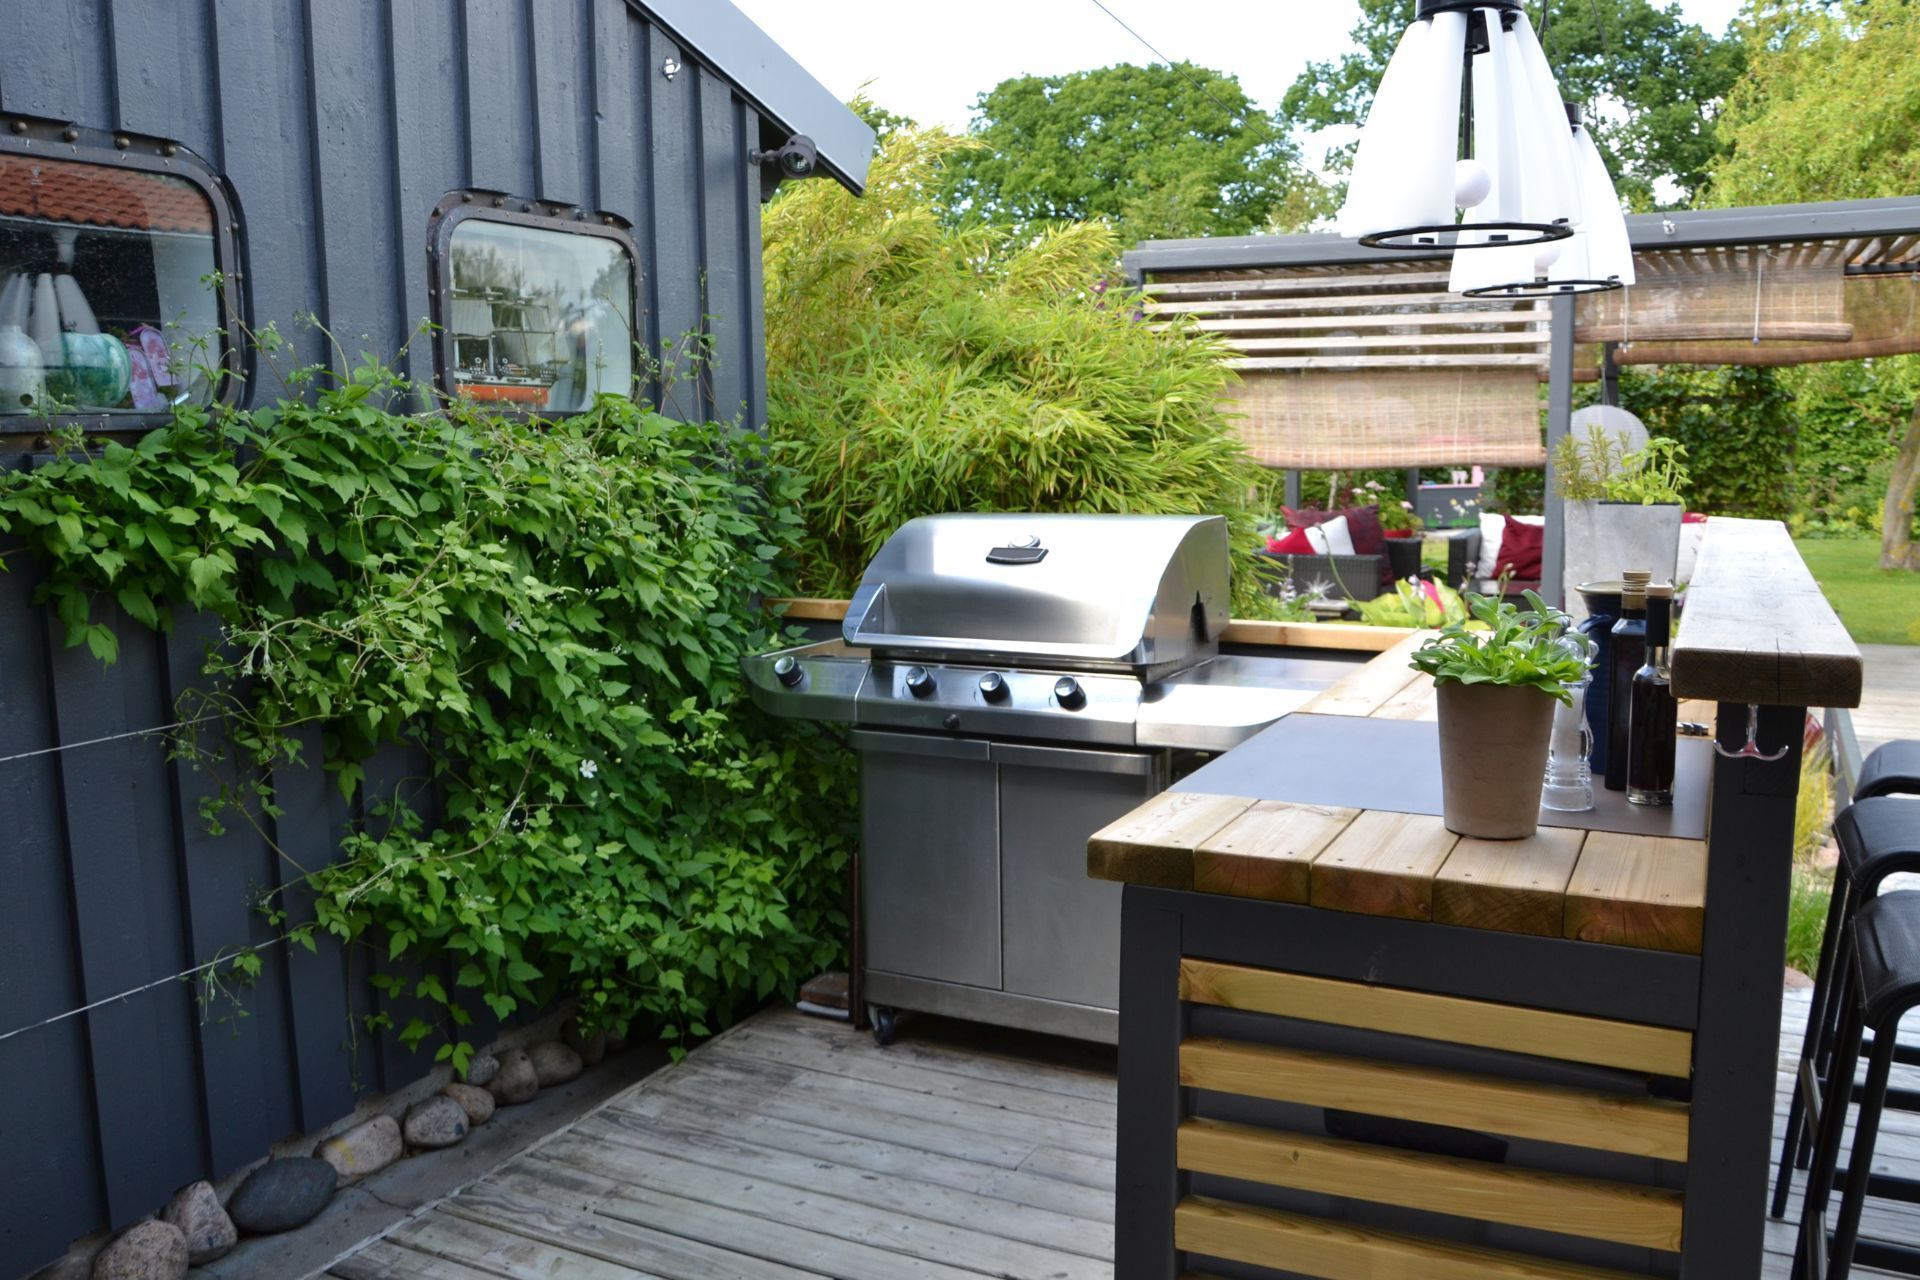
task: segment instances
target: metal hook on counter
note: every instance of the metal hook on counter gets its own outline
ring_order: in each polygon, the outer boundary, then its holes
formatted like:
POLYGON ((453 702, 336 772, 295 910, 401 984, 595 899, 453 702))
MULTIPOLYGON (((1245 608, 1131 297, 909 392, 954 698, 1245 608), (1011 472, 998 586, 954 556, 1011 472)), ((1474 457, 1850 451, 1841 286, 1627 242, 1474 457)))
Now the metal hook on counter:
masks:
POLYGON ((1748 704, 1746 741, 1739 750, 1728 750, 1715 741, 1712 748, 1718 755, 1731 759, 1756 759, 1767 762, 1779 760, 1789 752, 1790 744, 1770 753, 1761 752, 1757 740, 1759 717, 1759 707, 1755 704, 1748 704))

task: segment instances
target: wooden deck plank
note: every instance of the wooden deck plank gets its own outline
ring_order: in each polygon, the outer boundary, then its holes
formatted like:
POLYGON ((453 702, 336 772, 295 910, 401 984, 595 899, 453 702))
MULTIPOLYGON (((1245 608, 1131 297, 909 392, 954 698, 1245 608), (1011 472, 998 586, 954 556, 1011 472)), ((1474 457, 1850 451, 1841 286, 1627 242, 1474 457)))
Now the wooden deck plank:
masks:
MULTIPOLYGON (((930 1071, 1001 1083, 1016 1084, 1032 1089, 1112 1103, 1118 1090, 1109 1065, 1099 1070, 1025 1058, 968 1045, 961 1047, 906 1036, 884 1050, 890 1061, 906 1061, 930 1071)), ((789 1010, 769 1010, 743 1025, 759 1030, 778 1030, 781 1034, 865 1053, 874 1052, 869 1036, 844 1024, 789 1010)))
POLYGON ((1597 831, 1588 834, 1566 891, 1563 936, 1580 940, 1696 954, 1702 950, 1707 847, 1705 842, 1597 831))
POLYGON ((1312 906, 1407 919, 1431 919, 1434 877, 1458 840, 1438 816, 1373 810, 1360 813, 1313 862, 1310 873, 1312 906))
POLYGON ((1167 888, 1190 889, 1193 885, 1193 849, 1254 803, 1251 799, 1167 790, 1090 836, 1088 843, 1088 876, 1167 888))
POLYGON ((876 1176, 872 1170, 662 1123, 627 1117, 620 1124, 594 1118, 573 1127, 551 1150, 572 1150, 566 1144, 576 1139, 588 1142, 590 1149, 689 1161, 720 1171, 803 1187, 874 1209, 896 1211, 957 1228, 978 1231, 1001 1231, 1044 1248, 1096 1258, 1111 1257, 1113 1233, 1110 1225, 921 1179, 919 1162, 907 1162, 887 1176, 876 1176))
POLYGON ((1192 855, 1193 888, 1198 891, 1275 901, 1305 903, 1310 896, 1309 869, 1312 863, 1358 814, 1356 809, 1261 800, 1196 845, 1192 855))
MULTIPOLYGON (((521 1273, 496 1269, 482 1270, 402 1247, 383 1239, 374 1241, 352 1256, 336 1262, 327 1274, 340 1280, 497 1280, 502 1276, 517 1280, 521 1273)), ((620 1267, 615 1273, 624 1280, 635 1280, 644 1274, 620 1267)), ((573 1265, 583 1261, 575 1256, 568 1256, 569 1276, 573 1265)), ((578 1274, 589 1278, 593 1273, 584 1266, 578 1274)))
POLYGON ((1303 712, 1364 717, 1369 716, 1417 680, 1430 682, 1428 677, 1406 665, 1412 654, 1434 633, 1425 629, 1406 634, 1396 644, 1332 686, 1322 691, 1300 708, 1303 712))
POLYGON ((599 1212, 625 1217, 632 1205, 654 1206, 692 1202, 724 1211, 734 1211, 763 1225, 795 1228, 937 1264, 960 1262, 997 1274, 1046 1274, 1065 1280, 1107 1280, 1111 1264, 1096 1257, 1035 1245, 1020 1229, 1018 1210, 1002 1207, 1004 1236, 976 1227, 963 1227, 910 1211, 909 1203, 919 1207, 910 1187, 888 1205, 844 1197, 845 1183, 836 1184, 824 1169, 807 1172, 769 1160, 760 1172, 745 1174, 665 1153, 601 1143, 570 1133, 542 1145, 538 1157, 620 1182, 622 1188, 603 1203, 599 1212))
POLYGON ((1587 833, 1577 829, 1540 827, 1533 836, 1519 840, 1485 840, 1463 836, 1434 878, 1433 919, 1439 923, 1551 937, 1562 937, 1565 894, 1587 833))
POLYGON ((499 1230, 555 1247, 572 1262, 589 1258, 667 1280, 806 1280, 830 1274, 825 1268, 793 1265, 804 1251, 776 1260, 751 1252, 734 1251, 717 1238, 686 1234, 673 1226, 657 1227, 626 1222, 596 1213, 598 1204, 617 1184, 523 1157, 435 1208, 434 1215, 462 1229, 467 1225, 499 1230))
POLYGON ((1008 1111, 1001 1107, 771 1063, 735 1052, 723 1043, 709 1045, 704 1070, 730 1072, 747 1088, 771 1089, 789 1101, 836 1103, 846 1108, 864 1108, 878 1114, 947 1125, 958 1131, 1060 1148, 1110 1160, 1114 1152, 1114 1130, 1107 1127, 1008 1111))
MULTIPOLYGON (((386 1239, 417 1257, 429 1256, 443 1266, 459 1269, 446 1274, 499 1276, 512 1280, 543 1280, 561 1274, 572 1280, 632 1280, 636 1276, 656 1273, 638 1271, 629 1265, 581 1256, 563 1248, 486 1224, 440 1215, 430 1215, 402 1222, 386 1239)), ((669 1264, 662 1268, 663 1280, 678 1280, 687 1272, 669 1264)))
POLYGON ((1058 1213, 1111 1229, 1113 1205, 1106 1190, 1025 1172, 1016 1167, 982 1163, 926 1151, 891 1142, 851 1135, 837 1129, 781 1120, 741 1108, 711 1106, 710 1098, 692 1103, 660 1090, 645 1094, 620 1109, 604 1109, 580 1123, 598 1133, 611 1135, 640 1126, 676 1134, 692 1148, 714 1140, 742 1142, 883 1177, 907 1177, 1058 1213))
POLYGON ((911 1092, 993 1107, 1003 1110, 1111 1130, 1116 1122, 1111 1103, 1037 1091, 1021 1085, 976 1080, 967 1077, 931 1072, 909 1062, 896 1062, 888 1055, 875 1055, 844 1045, 836 1047, 747 1027, 739 1035, 730 1035, 724 1043, 725 1054, 749 1057, 845 1079, 887 1086, 911 1092))

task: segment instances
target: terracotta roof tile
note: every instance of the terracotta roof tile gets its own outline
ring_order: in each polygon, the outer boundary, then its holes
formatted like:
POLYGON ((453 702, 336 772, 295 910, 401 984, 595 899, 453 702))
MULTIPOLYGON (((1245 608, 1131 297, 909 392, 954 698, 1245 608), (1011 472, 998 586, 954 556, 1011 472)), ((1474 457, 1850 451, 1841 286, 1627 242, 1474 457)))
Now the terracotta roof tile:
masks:
POLYGON ((24 216, 53 222, 133 229, 212 234, 213 212, 201 191, 186 181, 164 175, 44 157, 32 157, 0 153, 0 215, 24 216))

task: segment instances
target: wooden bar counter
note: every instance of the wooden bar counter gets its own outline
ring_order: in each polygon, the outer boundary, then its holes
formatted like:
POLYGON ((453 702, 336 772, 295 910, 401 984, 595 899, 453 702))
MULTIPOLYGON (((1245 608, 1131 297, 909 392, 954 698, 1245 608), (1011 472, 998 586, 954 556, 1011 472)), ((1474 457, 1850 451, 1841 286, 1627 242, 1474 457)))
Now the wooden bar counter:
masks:
POLYGON ((1336 1280, 1617 1280, 1630 1275, 1725 1280, 1759 1276, 1798 769, 1807 708, 1858 705, 1861 659, 1776 522, 1712 519, 1675 643, 1673 674, 1684 720, 1711 720, 1716 740, 1682 739, 1673 809, 1640 809, 1597 786, 1593 811, 1544 815, 1537 835, 1516 842, 1460 839, 1442 825, 1432 682, 1406 665, 1421 636, 1408 637, 1302 708, 1090 838, 1089 874, 1124 882, 1116 1278, 1307 1277, 1336 1280), (1749 704, 1758 708, 1760 757, 1732 758, 1747 742, 1749 704))

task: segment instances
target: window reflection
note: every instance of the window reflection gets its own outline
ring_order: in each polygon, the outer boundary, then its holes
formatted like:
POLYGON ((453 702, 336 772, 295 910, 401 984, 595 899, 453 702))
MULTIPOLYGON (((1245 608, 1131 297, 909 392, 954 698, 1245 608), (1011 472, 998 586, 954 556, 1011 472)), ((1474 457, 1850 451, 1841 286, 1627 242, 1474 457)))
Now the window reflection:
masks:
POLYGON ((630 394, 633 380, 632 263, 623 247, 611 238, 469 218, 456 226, 450 237, 451 293, 448 323, 451 356, 450 389, 457 397, 565 414, 584 409, 599 392, 630 394))
POLYGON ((54 410, 156 412, 181 402, 206 402, 214 389, 209 371, 219 364, 218 309, 209 277, 215 270, 214 211, 205 194, 191 182, 172 176, 85 162, 0 151, 0 415, 54 410))

